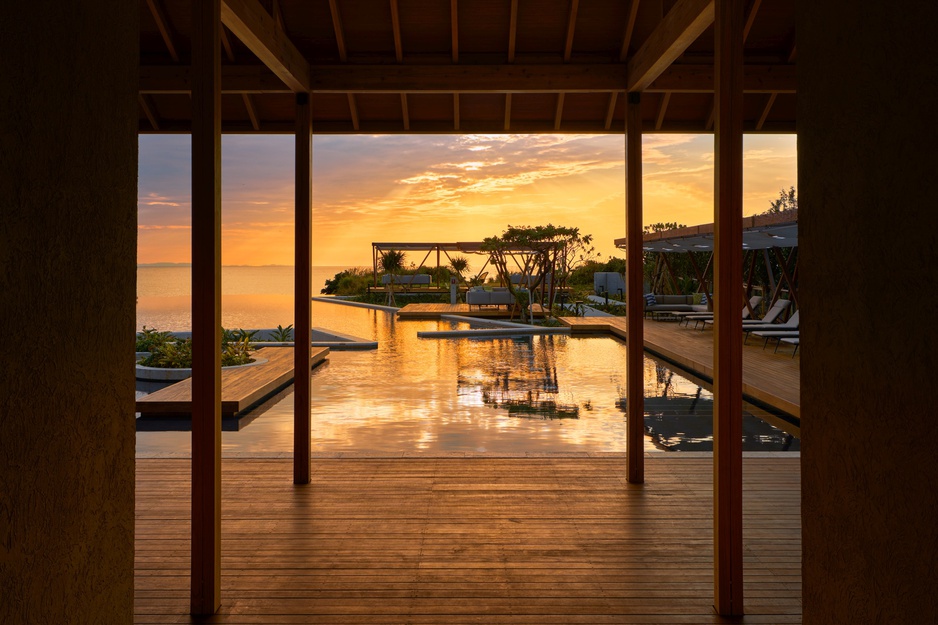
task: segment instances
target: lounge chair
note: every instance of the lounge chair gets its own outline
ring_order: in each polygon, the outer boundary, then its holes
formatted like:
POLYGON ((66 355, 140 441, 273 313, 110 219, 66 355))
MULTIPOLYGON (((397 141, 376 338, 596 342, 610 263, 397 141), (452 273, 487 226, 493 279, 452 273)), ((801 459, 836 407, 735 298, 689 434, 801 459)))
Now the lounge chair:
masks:
MULTIPOLYGON (((679 324, 685 321, 688 328, 690 321, 695 321, 695 330, 700 323, 714 318, 714 313, 710 312, 706 313, 693 313, 673 313, 680 318, 679 324)), ((742 318, 745 320, 749 318, 750 313, 750 309, 754 310, 761 302, 763 298, 762 296, 752 296, 749 301, 749 305, 742 308, 742 318)))
POLYGON ((788 332, 797 331, 799 327, 799 321, 800 311, 796 311, 787 322, 778 324, 770 323, 766 324, 764 323, 760 324, 744 325, 742 329, 746 334, 744 344, 748 341, 749 333, 755 333, 761 336, 769 332, 788 332))
POLYGON ((777 351, 779 343, 782 338, 799 338, 799 329, 791 330, 786 329, 784 330, 773 330, 754 332, 752 334, 764 340, 763 350, 767 347, 769 340, 776 340, 776 347, 775 351, 777 351))
MULTIPOLYGON (((796 337, 792 338, 781 338, 779 343, 785 343, 793 345, 794 349, 792 353, 792 358, 794 357, 798 350, 800 339, 801 338, 796 337)), ((778 347, 776 346, 776 352, 778 347)))
MULTIPOLYGON (((749 326, 762 326, 771 324, 787 309, 790 304, 790 300, 783 300, 779 299, 772 307, 761 320, 742 320, 743 331, 748 331, 749 326)), ((713 320, 704 320, 704 329, 713 324, 713 320)), ((771 329, 769 328, 760 328, 763 329, 771 329)))

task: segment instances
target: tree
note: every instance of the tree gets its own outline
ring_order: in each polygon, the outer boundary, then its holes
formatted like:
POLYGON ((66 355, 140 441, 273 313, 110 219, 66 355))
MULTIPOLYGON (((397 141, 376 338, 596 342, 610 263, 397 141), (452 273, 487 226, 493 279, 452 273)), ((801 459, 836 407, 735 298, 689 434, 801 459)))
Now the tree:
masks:
POLYGON ((388 305, 395 305, 394 292, 395 277, 396 273, 402 270, 404 266, 405 253, 401 251, 387 250, 381 254, 380 264, 383 270, 390 275, 390 280, 388 286, 388 305))
POLYGON ((779 198, 770 203, 770 208, 762 214, 775 214, 794 210, 798 209, 796 192, 795 187, 791 186, 787 191, 784 188, 779 191, 779 198))
POLYGON ((464 280, 463 274, 467 269, 469 265, 468 260, 462 256, 454 256, 450 259, 450 263, 449 265, 453 272, 459 277, 460 281, 464 280))

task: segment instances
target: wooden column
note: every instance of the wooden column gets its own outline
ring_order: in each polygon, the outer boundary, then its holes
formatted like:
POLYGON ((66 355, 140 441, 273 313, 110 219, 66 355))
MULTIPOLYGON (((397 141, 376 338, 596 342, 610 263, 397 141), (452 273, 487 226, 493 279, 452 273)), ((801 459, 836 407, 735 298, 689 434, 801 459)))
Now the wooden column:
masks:
POLYGON ((310 370, 311 348, 311 235, 312 144, 311 139, 312 127, 310 98, 308 93, 297 93, 296 98, 295 176, 295 277, 294 332, 295 355, 294 370, 294 483, 307 484, 310 480, 311 432, 311 389, 310 370))
POLYGON ((192 326, 193 348, 192 401, 192 508, 191 541, 191 613, 198 615, 213 615, 220 606, 220 537, 221 491, 220 468, 221 436, 221 143, 220 0, 192 0, 192 326))
POLYGON ((627 478, 630 483, 644 483, 644 438, 643 327, 644 305, 643 291, 642 172, 642 146, 640 92, 628 93, 626 109, 625 135, 626 169, 626 240, 627 274, 626 278, 627 332, 627 478))
POLYGON ((716 63, 715 80, 715 231, 714 418, 714 524, 715 608, 723 616, 743 615, 742 518, 742 334, 741 330, 742 284, 743 112, 742 82, 743 76, 742 52, 745 5, 743 0, 717 0, 715 24, 716 63))

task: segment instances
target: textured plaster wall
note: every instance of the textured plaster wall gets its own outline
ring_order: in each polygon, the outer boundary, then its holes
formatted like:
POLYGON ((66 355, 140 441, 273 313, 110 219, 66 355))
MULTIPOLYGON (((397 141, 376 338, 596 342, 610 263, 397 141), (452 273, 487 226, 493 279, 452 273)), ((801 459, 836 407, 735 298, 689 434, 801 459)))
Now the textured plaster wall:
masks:
POLYGON ((136 235, 138 2, 122 0, 68 1, 55 2, 0 2, 0 305, 0 333, 3 337, 0 362, 0 623, 131 623, 133 614, 134 448, 134 385, 131 358, 134 325, 136 235))
POLYGON ((804 624, 848 623, 907 624, 938 623, 938 469, 938 401, 938 342, 934 312, 938 310, 938 192, 938 101, 935 28, 938 12, 935 2, 857 3, 842 1, 798 3, 798 153, 800 214, 802 333, 802 431, 804 624))

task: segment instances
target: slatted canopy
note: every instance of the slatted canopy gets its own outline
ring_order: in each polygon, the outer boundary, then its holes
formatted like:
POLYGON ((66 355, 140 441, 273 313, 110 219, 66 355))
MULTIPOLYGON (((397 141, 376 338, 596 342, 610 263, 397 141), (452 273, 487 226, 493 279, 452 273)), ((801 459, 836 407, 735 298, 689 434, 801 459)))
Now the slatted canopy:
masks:
MULTIPOLYGON (((743 250, 798 247, 798 235, 797 210, 775 214, 753 216, 743 219, 743 250)), ((653 252, 688 252, 713 250, 715 231, 713 223, 701 225, 679 228, 645 234, 643 238, 643 250, 653 252)), ((616 246, 624 249, 627 241, 623 238, 615 241, 616 246)))
MULTIPOLYGON (((645 132, 712 132, 714 124, 714 0, 298 0, 224 0, 222 14, 222 128, 224 132, 294 132, 294 92, 310 92, 314 133, 437 133, 624 132, 626 91, 642 91, 641 116, 645 132)), ((189 132, 191 128, 191 12, 189 0, 141 0, 140 35, 139 131, 144 132, 189 132)), ((749 0, 745 22, 743 127, 746 132, 795 132, 795 62, 794 3, 789 0, 749 0)))

